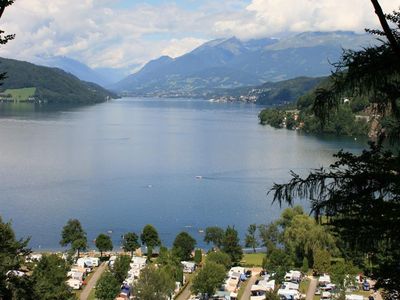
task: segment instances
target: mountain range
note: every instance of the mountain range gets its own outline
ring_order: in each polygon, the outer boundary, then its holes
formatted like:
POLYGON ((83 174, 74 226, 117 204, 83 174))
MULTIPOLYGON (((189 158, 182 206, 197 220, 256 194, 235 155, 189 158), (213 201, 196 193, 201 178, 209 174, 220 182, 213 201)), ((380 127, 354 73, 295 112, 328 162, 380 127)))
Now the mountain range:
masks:
POLYGON ((124 68, 92 68, 81 62, 77 60, 64 56, 40 56, 35 58, 32 62, 36 64, 51 67, 59 68, 67 72, 72 74, 80 79, 84 81, 91 82, 98 84, 104 87, 109 86, 123 79, 130 74, 130 70, 131 70, 139 66, 138 65, 134 65, 124 68))
POLYGON ((203 97, 212 90, 219 89, 230 89, 245 86, 255 86, 268 82, 276 82, 302 76, 314 77, 329 75, 332 69, 331 62, 336 62, 341 56, 343 49, 356 49, 378 43, 370 35, 344 31, 334 32, 307 32, 280 39, 271 38, 257 39, 242 41, 235 37, 213 40, 204 44, 190 52, 177 58, 163 56, 149 62, 137 72, 108 87, 118 93, 137 96, 194 97, 203 97))

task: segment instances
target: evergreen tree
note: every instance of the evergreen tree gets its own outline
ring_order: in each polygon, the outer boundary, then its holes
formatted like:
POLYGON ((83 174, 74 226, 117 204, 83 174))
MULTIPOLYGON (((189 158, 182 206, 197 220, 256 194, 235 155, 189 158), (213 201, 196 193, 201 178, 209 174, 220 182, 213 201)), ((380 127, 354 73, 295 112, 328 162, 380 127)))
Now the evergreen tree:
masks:
POLYGON ((346 253, 362 253, 370 258, 373 267, 371 276, 377 280, 376 287, 383 287, 388 292, 387 297, 396 297, 400 291, 400 275, 399 270, 400 248, 400 166, 400 155, 383 148, 383 141, 387 138, 398 142, 400 134, 400 80, 400 12, 396 11, 385 16, 377 0, 371 0, 384 30, 370 30, 370 32, 387 38, 381 45, 368 47, 357 51, 345 51, 340 62, 336 64, 337 69, 332 77, 331 86, 318 92, 314 105, 314 113, 323 121, 328 120, 331 113, 339 104, 344 96, 368 96, 375 114, 381 116, 381 130, 378 135, 377 144, 371 144, 369 149, 358 155, 341 151, 335 155, 337 161, 328 168, 323 168, 312 171, 307 177, 303 178, 292 172, 293 177, 288 184, 278 184, 273 187, 274 201, 292 204, 297 199, 310 199, 312 211, 316 217, 333 227, 340 237, 347 249, 352 249, 346 253), (385 122, 384 118, 389 118, 393 121, 385 122), (395 26, 390 29, 390 24, 395 26))
POLYGON ((107 271, 103 273, 96 284, 96 288, 95 293, 96 298, 100 300, 114 300, 120 290, 120 284, 113 274, 107 271))
POLYGON ((119 255, 115 261, 114 265, 113 266, 112 272, 117 281, 121 284, 126 278, 130 267, 131 258, 129 256, 125 255, 119 255))
POLYGON ((243 255, 242 249, 239 243, 239 239, 238 234, 234 227, 232 227, 228 226, 225 232, 225 233, 222 245, 222 250, 230 256, 232 263, 236 264, 239 263, 243 255))
MULTIPOLYGON (((15 35, 13 34, 4 35, 5 33, 6 32, 0 29, 0 45, 3 45, 12 40, 15 38, 15 35)), ((4 0, 0 1, 0 18, 2 17, 4 13, 6 8, 14 3, 14 0, 4 0)), ((2 72, 4 73, 0 73, 0 84, 1 86, 2 82, 6 78, 6 73, 2 72)))
POLYGON ((70 290, 66 283, 67 279, 67 273, 69 269, 67 263, 61 258, 54 254, 49 255, 44 255, 35 268, 32 275, 32 279, 34 287, 32 291, 35 299, 48 300, 69 300, 74 299, 74 296, 70 290))
POLYGON ((16 276, 12 276, 12 273, 8 273, 8 271, 13 270, 18 270, 26 255, 30 253, 30 249, 26 248, 30 239, 22 240, 24 239, 17 240, 11 225, 11 223, 4 223, 0 216, 0 298, 7 299, 11 299, 18 294, 16 290, 18 289, 19 284, 19 280, 16 276))

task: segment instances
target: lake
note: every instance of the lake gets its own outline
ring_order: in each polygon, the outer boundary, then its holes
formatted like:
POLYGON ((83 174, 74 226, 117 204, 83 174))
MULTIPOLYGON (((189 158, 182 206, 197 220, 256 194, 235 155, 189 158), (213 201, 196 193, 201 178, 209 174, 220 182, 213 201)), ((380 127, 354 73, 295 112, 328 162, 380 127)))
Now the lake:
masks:
POLYGON ((119 247, 121 234, 130 231, 139 232, 147 224, 152 224, 157 228, 164 243, 169 246, 178 232, 186 230, 196 238, 200 246, 204 246, 200 230, 208 226, 221 226, 234 225, 242 237, 250 223, 267 223, 279 217, 281 209, 277 204, 271 205, 271 196, 266 194, 274 182, 287 182, 290 169, 305 175, 310 168, 316 168, 333 162, 332 154, 341 149, 358 152, 365 146, 365 142, 356 141, 352 138, 320 137, 303 135, 296 132, 259 125, 257 115, 262 107, 256 105, 233 103, 213 103, 203 100, 175 99, 146 99, 125 98, 97 105, 74 108, 52 107, 36 107, 26 104, 0 104, 0 214, 5 222, 11 220, 18 237, 32 236, 30 246, 35 250, 46 249, 50 250, 59 249, 60 231, 70 217, 80 220, 91 242, 99 233, 110 231, 115 245, 119 247))

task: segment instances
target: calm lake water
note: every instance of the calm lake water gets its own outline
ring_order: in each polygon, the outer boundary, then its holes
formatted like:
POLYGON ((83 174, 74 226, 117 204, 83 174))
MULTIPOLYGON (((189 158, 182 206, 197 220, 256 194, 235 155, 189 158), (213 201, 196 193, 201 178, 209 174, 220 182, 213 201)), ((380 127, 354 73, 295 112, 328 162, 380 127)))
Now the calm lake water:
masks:
POLYGON ((274 182, 286 182, 289 178, 289 169, 305 174, 307 170, 332 163, 332 154, 343 148, 352 151, 359 151, 366 145, 351 138, 325 138, 301 135, 292 131, 278 130, 258 125, 257 115, 261 107, 248 104, 211 103, 203 100, 172 100, 123 98, 119 100, 92 106, 69 109, 37 108, 27 105, 0 105, 0 214, 5 221, 12 220, 13 227, 19 237, 32 236, 30 245, 33 250, 46 249, 58 249, 61 229, 69 218, 79 218, 91 241, 100 233, 110 231, 115 245, 119 246, 121 233, 132 231, 138 232, 148 223, 155 225, 164 243, 170 246, 177 233, 186 230, 196 238, 200 246, 204 245, 200 229, 215 225, 222 226, 235 225, 242 237, 250 223, 265 223, 277 218, 281 211, 279 205, 271 205, 271 196, 265 195, 274 182))

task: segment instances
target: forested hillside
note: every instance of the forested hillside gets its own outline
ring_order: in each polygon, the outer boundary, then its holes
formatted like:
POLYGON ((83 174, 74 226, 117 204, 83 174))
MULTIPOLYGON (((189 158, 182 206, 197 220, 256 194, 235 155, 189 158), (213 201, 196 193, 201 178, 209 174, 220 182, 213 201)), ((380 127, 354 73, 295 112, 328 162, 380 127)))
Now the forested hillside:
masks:
POLYGON ((50 68, 36 65, 26 62, 9 59, 0 58, 0 65, 1 71, 7 73, 7 78, 2 82, 1 91, 9 89, 17 89, 31 87, 36 88, 35 98, 42 101, 52 103, 86 104, 87 103, 97 103, 105 101, 110 98, 116 97, 116 95, 93 83, 85 82, 80 80, 76 77, 60 69, 54 68, 50 68))

